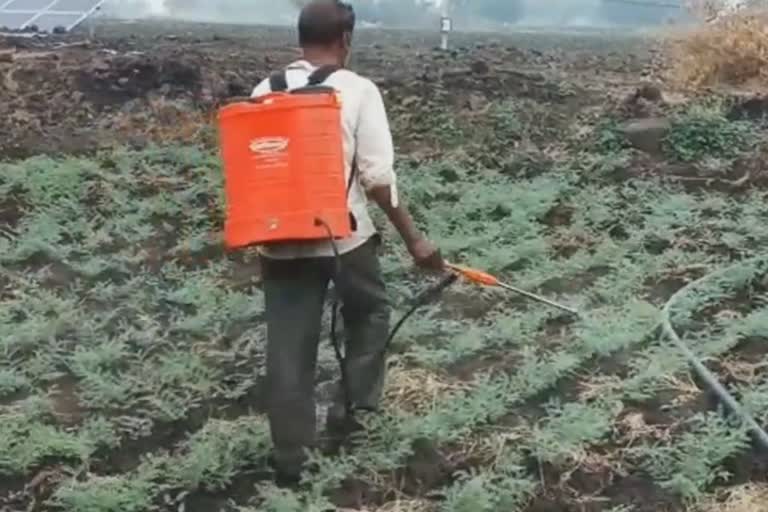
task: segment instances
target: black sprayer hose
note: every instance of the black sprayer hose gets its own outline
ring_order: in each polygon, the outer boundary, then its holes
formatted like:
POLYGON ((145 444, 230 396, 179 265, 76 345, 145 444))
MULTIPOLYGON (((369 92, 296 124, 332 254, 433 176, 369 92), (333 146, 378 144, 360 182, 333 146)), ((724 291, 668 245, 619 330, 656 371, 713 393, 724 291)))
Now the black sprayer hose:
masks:
POLYGON ((454 273, 450 273, 436 284, 424 290, 410 301, 411 307, 399 320, 391 331, 382 352, 387 352, 392 341, 408 319, 417 311, 422 307, 427 305, 438 298, 445 290, 457 281, 459 276, 454 273))
MULTIPOLYGON (((452 272, 436 284, 427 288, 411 300, 411 309, 407 311, 390 332, 385 344, 380 353, 381 355, 385 355, 389 348, 393 339, 406 322, 416 311, 439 297, 442 292, 457 281, 458 275, 452 272)), ((352 417, 354 413, 354 405, 351 399, 351 395, 348 385, 348 379, 345 355, 336 334, 339 303, 338 293, 334 293, 334 297, 332 302, 330 336, 335 356, 340 367, 340 382, 345 404, 345 408, 348 416, 352 417)), ((329 242, 332 248, 334 257, 335 273, 337 280, 341 278, 341 256, 332 231, 328 223, 321 218, 315 218, 315 224, 319 227, 323 227, 327 233, 329 242)))
MULTIPOLYGON (((398 321, 389 333, 387 340, 378 355, 385 356, 393 340, 408 319, 412 317, 417 311, 439 297, 441 293, 459 279, 458 275, 451 273, 432 286, 423 291, 411 300, 411 308, 398 321)), ((336 336, 336 329, 339 303, 338 297, 334 295, 331 312, 331 342, 336 359, 341 369, 341 390, 344 395, 344 406, 349 417, 354 417, 354 408, 348 383, 346 358, 341 349, 341 344, 336 336)))
MULTIPOLYGON (((380 355, 385 356, 394 338, 409 318, 421 308, 435 300, 450 286, 458 280, 458 274, 451 273, 434 285, 429 287, 420 293, 410 301, 411 307, 398 321, 390 332, 385 344, 381 350, 380 355)), ((335 295, 332 305, 330 336, 336 358, 341 369, 341 386, 347 414, 351 418, 354 414, 354 405, 351 400, 351 394, 348 385, 345 356, 342 352, 336 333, 338 306, 338 299, 335 295)))
MULTIPOLYGON (((344 404, 347 414, 351 416, 354 408, 348 386, 348 377, 345 356, 336 334, 339 304, 338 293, 334 292, 331 308, 331 316, 330 337, 336 359, 340 368, 340 382, 342 391, 344 398, 344 404)), ((341 279, 341 269, 342 265, 341 256, 332 230, 329 224, 323 219, 319 217, 315 219, 315 225, 324 228, 328 236, 328 239, 332 249, 334 258, 334 274, 337 281, 335 286, 339 286, 338 280, 341 279)))

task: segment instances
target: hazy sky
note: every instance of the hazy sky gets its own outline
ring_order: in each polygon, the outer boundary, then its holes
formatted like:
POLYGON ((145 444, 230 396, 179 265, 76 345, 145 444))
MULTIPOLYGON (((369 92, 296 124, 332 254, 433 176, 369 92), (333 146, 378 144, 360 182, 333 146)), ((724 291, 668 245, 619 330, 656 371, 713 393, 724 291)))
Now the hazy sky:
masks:
MULTIPOLYGON (((660 4, 668 4, 683 3, 684 0, 630 0, 625 4, 618 2, 605 3, 601 0, 520 0, 524 6, 522 16, 517 22, 524 25, 583 26, 611 24, 615 22, 643 23, 647 22, 656 23, 669 15, 681 12, 675 9, 656 7, 660 4)), ((246 7, 233 9, 232 5, 249 6, 248 0, 174 0, 175 6, 180 6, 170 13, 164 6, 164 0, 113 0, 108 4, 112 13, 120 16, 134 18, 145 16, 171 15, 175 17, 189 17, 202 21, 246 22, 259 23, 292 23, 295 16, 295 8, 289 0, 253 0, 252 9, 246 7), (264 4, 271 5, 269 9, 263 9, 264 4)), ((736 3, 740 0, 722 0, 727 3, 736 3)), ((398 19, 403 17, 395 13, 391 13, 398 19)), ((432 0, 438 4, 446 0, 432 0)), ((380 0, 385 6, 388 0, 380 0)))

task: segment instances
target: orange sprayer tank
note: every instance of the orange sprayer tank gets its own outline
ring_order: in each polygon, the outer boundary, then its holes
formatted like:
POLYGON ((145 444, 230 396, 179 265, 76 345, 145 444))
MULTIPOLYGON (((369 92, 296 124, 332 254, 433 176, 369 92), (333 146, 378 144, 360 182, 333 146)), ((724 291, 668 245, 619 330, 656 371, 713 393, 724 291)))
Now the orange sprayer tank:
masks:
POLYGON ((350 236, 352 227, 347 201, 340 104, 336 93, 328 89, 319 89, 309 94, 273 93, 251 101, 235 103, 222 108, 219 112, 220 146, 225 179, 226 210, 225 243, 231 248, 275 242, 328 239, 328 230, 318 219, 324 222, 336 238, 350 236))

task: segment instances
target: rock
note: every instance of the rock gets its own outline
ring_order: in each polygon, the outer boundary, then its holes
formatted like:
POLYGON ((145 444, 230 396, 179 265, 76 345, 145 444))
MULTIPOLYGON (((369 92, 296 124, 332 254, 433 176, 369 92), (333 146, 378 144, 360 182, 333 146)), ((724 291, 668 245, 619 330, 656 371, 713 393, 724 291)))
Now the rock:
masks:
POLYGON ((423 99, 419 96, 415 95, 411 95, 402 99, 400 103, 403 107, 409 107, 414 105, 418 105, 423 99))
POLYGON ((476 112, 481 110, 488 104, 486 97, 480 94, 472 93, 467 100, 467 104, 470 110, 476 112))
POLYGON ((620 127, 620 131, 631 145, 637 149, 656 156, 661 156, 662 152, 663 141, 671 129, 671 125, 668 119, 662 118, 648 118, 646 119, 631 121, 624 124, 620 127))
POLYGON ((54 28, 52 32, 52 33, 56 35, 62 35, 67 34, 67 31, 66 27, 60 25, 55 27, 54 28))
POLYGON ((476 74, 482 74, 484 75, 490 73, 490 67, 485 61, 479 60, 472 63, 471 68, 472 72, 476 74))
POLYGON ((649 118, 658 115, 658 106, 664 103, 664 97, 660 88, 652 83, 645 83, 639 87, 625 98, 623 104, 625 112, 631 116, 637 118, 649 118))
POLYGON ((110 71, 111 67, 109 62, 106 60, 100 59, 96 60, 92 66, 92 70, 96 72, 102 73, 110 71))
POLYGON ((638 88, 635 94, 635 98, 641 98, 648 101, 653 102, 659 102, 663 101, 663 95, 661 89, 656 85, 649 83, 645 83, 638 88))
POLYGON ((0 63, 10 63, 14 62, 15 59, 14 54, 15 52, 11 50, 12 51, 0 51, 0 63))
POLYGON ((226 88, 226 97, 248 96, 251 91, 250 88, 246 82, 239 78, 237 78, 228 82, 226 88))
POLYGON ((730 110, 727 117, 731 120, 741 120, 760 121, 768 118, 768 96, 755 96, 745 100, 737 102, 730 110))

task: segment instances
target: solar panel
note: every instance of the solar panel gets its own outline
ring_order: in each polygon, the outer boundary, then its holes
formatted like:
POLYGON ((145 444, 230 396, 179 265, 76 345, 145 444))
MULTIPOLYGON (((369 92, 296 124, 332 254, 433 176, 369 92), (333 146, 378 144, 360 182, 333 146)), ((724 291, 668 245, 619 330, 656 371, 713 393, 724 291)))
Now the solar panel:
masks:
POLYGON ((60 11, 71 11, 86 12, 94 8, 94 4, 100 3, 93 0, 59 0, 55 6, 55 10, 60 11))
POLYGON ((0 27, 12 30, 21 30, 35 25, 39 30, 50 32, 59 27, 69 31, 81 23, 101 7, 105 0, 0 0, 0 27))
POLYGON ((0 28, 11 29, 18 29, 30 18, 30 14, 9 13, 0 11, 0 28))
POLYGON ((51 0, 11 0, 8 4, 3 7, 6 10, 14 10, 35 11, 39 11, 45 9, 52 3, 51 0))
POLYGON ((71 14, 45 13, 35 19, 32 23, 38 27, 38 30, 46 32, 52 32, 58 27, 63 27, 68 30, 80 23, 83 15, 79 13, 71 14))

